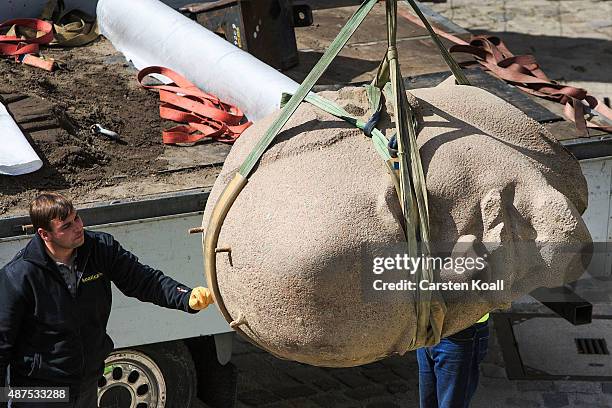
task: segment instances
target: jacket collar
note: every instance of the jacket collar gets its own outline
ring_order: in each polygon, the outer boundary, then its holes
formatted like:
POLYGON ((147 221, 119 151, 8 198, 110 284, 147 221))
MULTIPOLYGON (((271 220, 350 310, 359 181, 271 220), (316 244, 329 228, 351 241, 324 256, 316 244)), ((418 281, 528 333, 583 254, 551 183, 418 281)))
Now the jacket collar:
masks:
MULTIPOLYGON (((23 255, 23 259, 37 265, 37 266, 53 270, 56 269, 56 262, 47 254, 44 242, 37 232, 24 249, 23 255)), ((84 261, 89 257, 93 239, 90 232, 85 231, 85 237, 84 244, 79 247, 77 252, 76 265, 81 266, 84 261)))

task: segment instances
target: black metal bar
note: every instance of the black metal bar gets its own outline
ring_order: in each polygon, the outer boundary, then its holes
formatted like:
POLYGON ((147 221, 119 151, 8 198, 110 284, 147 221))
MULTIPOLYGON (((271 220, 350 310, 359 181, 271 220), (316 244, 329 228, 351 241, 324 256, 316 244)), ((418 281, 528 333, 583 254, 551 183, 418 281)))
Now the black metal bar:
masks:
POLYGON ((531 292, 530 295, 561 317, 565 319, 574 325, 580 325, 592 323, 592 312, 593 308, 592 304, 579 296, 569 288, 564 286, 555 288, 539 288, 531 292))
POLYGON ((350 6, 356 6, 361 4, 363 0, 292 0, 293 5, 308 5, 312 10, 319 9, 325 9, 341 7, 350 6))
POLYGON ((507 377, 512 380, 515 379, 523 379, 526 375, 523 364, 521 359, 513 329, 512 322, 512 314, 500 312, 495 312, 490 315, 493 320, 493 325, 496 332, 496 336, 502 352, 507 377))
MULTIPOLYGON (((134 200, 116 200, 109 202, 97 203, 93 206, 78 208, 79 214, 83 218, 85 225, 89 226, 167 216, 203 211, 210 192, 208 189, 198 189, 153 196, 134 200)), ((4 238, 29 234, 34 232, 26 227, 30 224, 29 216, 12 217, 0 218, 0 238, 4 238)))
POLYGON ((603 157, 612 156, 612 134, 603 136, 588 138, 583 138, 561 141, 561 144, 565 147, 579 160, 603 157))
MULTIPOLYGON (((538 380, 593 381, 611 381, 612 377, 608 375, 591 376, 560 374, 550 374, 536 367, 529 367, 525 365, 522 360, 519 345, 514 334, 514 327, 519 325, 528 320, 536 318, 557 318, 556 316, 547 314, 537 313, 494 312, 491 315, 496 333, 497 340, 501 348, 507 375, 510 380, 538 380)), ((578 350, 588 351, 585 342, 586 339, 574 339, 578 350)), ((595 319, 612 320, 612 316, 595 315, 595 319)))

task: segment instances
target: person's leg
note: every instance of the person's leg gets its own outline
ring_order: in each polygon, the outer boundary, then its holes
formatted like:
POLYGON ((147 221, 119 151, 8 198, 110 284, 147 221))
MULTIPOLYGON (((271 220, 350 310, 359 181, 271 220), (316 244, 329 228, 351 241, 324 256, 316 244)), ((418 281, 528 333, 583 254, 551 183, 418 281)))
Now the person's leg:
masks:
POLYGON ((434 363, 429 354, 429 348, 425 347, 426 348, 421 348, 416 351, 419 370, 419 390, 420 408, 437 408, 438 404, 436 392, 436 379, 434 371, 434 363))
MULTIPOLYGON (((8 401, 8 408, 43 408, 41 407, 50 408, 74 408, 74 399, 71 397, 69 402, 15 402, 11 400, 8 401)), ((18 388, 47 388, 56 387, 56 384, 49 385, 48 383, 44 382, 39 383, 34 380, 23 377, 20 377, 16 375, 12 375, 9 368, 8 375, 8 383, 11 387, 18 388)))
POLYGON ((98 398, 97 391, 97 382, 84 386, 78 394, 72 395, 70 397, 70 402, 60 403, 19 403, 9 402, 9 408, 43 408, 41 407, 50 408, 98 408, 97 399, 98 398))
POLYGON ((434 362, 434 370, 437 383, 437 396, 440 408, 467 408, 478 385, 478 366, 486 351, 486 342, 488 338, 488 328, 486 322, 476 324, 462 331, 444 339, 437 345, 431 348, 431 356, 434 362))
POLYGON ((470 376, 470 385, 468 389, 468 404, 472 398, 476 391, 479 381, 479 367, 486 355, 488 350, 489 332, 488 322, 483 323, 485 324, 479 326, 476 333, 474 343, 475 348, 473 356, 474 360, 472 367, 472 372, 470 376))
POLYGON ((45 402, 18 402, 8 401, 8 408, 67 408, 74 408, 74 402, 53 403, 45 402))
POLYGON ((91 383, 84 386, 81 391, 76 397, 74 408, 98 408, 98 394, 97 381, 92 383, 91 383))

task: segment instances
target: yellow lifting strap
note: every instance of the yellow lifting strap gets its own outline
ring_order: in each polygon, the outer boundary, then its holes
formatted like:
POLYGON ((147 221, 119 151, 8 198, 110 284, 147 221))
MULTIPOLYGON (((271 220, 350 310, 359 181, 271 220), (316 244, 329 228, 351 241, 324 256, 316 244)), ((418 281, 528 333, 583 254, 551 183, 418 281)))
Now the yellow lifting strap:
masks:
MULTIPOLYGON (((399 65, 396 44, 397 20, 397 0, 386 0, 388 50, 371 87, 382 90, 389 82, 393 101, 398 148, 399 172, 394 176, 403 213, 408 255, 412 257, 428 256, 430 252, 429 243, 429 215, 425 178, 417 143, 417 126, 415 114, 408 102, 399 65)), ((212 211, 208 226, 204 225, 206 232, 203 238, 203 247, 205 259, 205 272, 209 288, 213 291, 216 303, 225 318, 235 330, 250 338, 239 327, 248 323, 245 316, 231 316, 224 304, 218 284, 216 270, 216 254, 222 250, 217 248, 219 235, 225 219, 232 205, 248 181, 249 176, 268 147, 303 101, 307 100, 311 89, 375 5, 378 0, 365 0, 338 35, 292 97, 284 106, 278 116, 221 194, 212 211)), ((440 340, 446 307, 441 295, 436 291, 416 290, 414 308, 417 324, 409 346, 409 350, 437 344, 440 340)), ((444 48, 413 0, 407 0, 428 29, 459 83, 467 84, 467 80, 456 63, 444 48)), ((425 268, 416 271, 416 280, 436 281, 434 273, 426 262, 425 268)), ((250 339, 257 344, 257 339, 250 339)))
POLYGON ((54 27, 55 39, 49 45, 54 46, 69 47, 73 47, 85 45, 93 41, 98 38, 100 34, 97 21, 94 17, 90 16, 82 11, 74 9, 66 10, 63 0, 48 0, 41 14, 40 19, 52 22, 54 27))

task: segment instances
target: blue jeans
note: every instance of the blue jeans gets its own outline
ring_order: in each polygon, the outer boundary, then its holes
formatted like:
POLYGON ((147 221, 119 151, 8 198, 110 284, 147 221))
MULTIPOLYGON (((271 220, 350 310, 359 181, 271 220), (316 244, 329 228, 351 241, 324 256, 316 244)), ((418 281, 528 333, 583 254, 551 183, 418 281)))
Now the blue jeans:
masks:
POLYGON ((417 350, 417 357, 419 368, 419 384, 420 408, 467 408, 477 388, 479 376, 479 365, 487 353, 489 334, 488 320, 482 323, 477 323, 455 334, 441 340, 440 344, 430 347, 425 347, 417 350))

